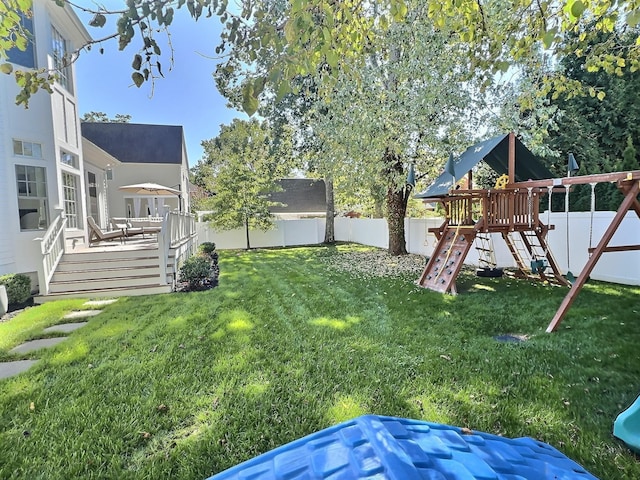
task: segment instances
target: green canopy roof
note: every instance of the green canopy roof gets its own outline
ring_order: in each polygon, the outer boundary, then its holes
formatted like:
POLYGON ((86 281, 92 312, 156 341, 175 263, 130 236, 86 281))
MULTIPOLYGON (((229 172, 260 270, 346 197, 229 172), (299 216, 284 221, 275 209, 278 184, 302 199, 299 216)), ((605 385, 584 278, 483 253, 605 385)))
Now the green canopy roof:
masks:
MULTIPOLYGON (((509 134, 503 134, 478 143, 470 147, 461 155, 454 160, 454 166, 456 182, 483 160, 498 174, 508 174, 509 134)), ((535 180, 553 178, 553 175, 527 147, 516 138, 515 143, 515 180, 520 181, 535 180)), ((453 177, 450 172, 445 171, 423 192, 416 194, 414 198, 434 198, 446 195, 454 184, 453 177)))

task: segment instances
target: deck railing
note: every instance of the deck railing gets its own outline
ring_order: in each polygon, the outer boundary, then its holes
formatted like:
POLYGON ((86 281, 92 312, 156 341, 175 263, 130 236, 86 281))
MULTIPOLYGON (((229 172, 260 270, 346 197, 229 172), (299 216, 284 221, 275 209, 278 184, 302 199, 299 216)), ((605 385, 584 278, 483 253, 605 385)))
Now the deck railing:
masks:
POLYGON ((178 212, 167 212, 165 215, 162 229, 158 237, 158 244, 160 267, 160 278, 161 284, 167 284, 167 267, 171 250, 175 253, 174 265, 176 274, 184 259, 194 253, 197 235, 196 228, 196 219, 194 215, 188 213, 178 212))
POLYGON ((41 294, 47 295, 49 292, 49 285, 58 264, 64 253, 65 249, 64 228, 67 222, 67 220, 62 210, 60 210, 57 217, 53 220, 42 238, 36 239, 40 241, 41 247, 41 251, 43 258, 43 267, 39 281, 41 294))

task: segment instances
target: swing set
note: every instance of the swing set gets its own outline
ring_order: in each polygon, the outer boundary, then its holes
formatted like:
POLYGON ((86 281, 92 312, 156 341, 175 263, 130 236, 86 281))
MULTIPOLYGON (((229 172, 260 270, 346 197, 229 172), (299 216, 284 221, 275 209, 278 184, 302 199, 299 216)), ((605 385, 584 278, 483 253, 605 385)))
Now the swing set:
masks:
POLYGON ((425 192, 415 195, 427 202, 438 202, 446 209, 445 219, 439 227, 428 229, 437 239, 434 251, 417 282, 420 286, 440 292, 456 294, 456 278, 475 239, 484 234, 499 233, 516 262, 516 275, 562 285, 571 288, 547 328, 547 332, 555 331, 585 283, 603 253, 640 250, 640 245, 609 246, 610 242, 626 214, 633 209, 640 221, 640 170, 581 176, 570 176, 578 169, 571 155, 568 177, 555 178, 511 132, 468 148, 425 192), (576 277, 571 271, 569 263, 569 192, 572 186, 588 183, 591 187, 591 209, 589 243, 589 259, 576 277), (593 217, 595 209, 595 185, 601 182, 615 182, 623 195, 623 199, 614 217, 596 247, 591 247, 593 236, 593 217), (565 196, 567 263, 567 275, 563 275, 549 247, 546 235, 556 227, 550 224, 551 197, 554 192, 560 193, 564 190, 565 196), (472 189, 472 167, 484 159, 498 173, 506 172, 495 189, 472 189), (546 223, 541 220, 539 208, 540 197, 547 194, 548 205, 546 223), (458 171, 466 173, 469 189, 455 189, 458 171))

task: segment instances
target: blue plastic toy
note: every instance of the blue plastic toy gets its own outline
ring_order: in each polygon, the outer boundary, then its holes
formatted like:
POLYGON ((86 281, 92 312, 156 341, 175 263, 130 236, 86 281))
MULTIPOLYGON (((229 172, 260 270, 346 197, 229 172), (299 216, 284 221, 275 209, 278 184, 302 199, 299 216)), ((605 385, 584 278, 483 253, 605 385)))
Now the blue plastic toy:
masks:
POLYGON ((613 435, 623 441, 628 447, 637 453, 640 453, 640 395, 631 406, 621 413, 619 414, 614 423, 613 435))
POLYGON ((409 419, 369 415, 365 415, 304 437, 247 461, 209 478, 208 480, 299 480, 306 479, 338 480, 375 479, 410 480, 414 479, 431 480, 598 480, 592 474, 551 446, 527 437, 512 439, 450 426, 409 419))

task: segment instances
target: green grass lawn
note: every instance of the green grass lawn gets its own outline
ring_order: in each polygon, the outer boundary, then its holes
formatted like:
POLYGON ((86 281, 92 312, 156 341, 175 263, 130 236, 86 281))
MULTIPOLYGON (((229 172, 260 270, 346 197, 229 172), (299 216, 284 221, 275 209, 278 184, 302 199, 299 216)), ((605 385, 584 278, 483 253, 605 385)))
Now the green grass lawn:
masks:
POLYGON ((640 461, 612 436, 612 421, 640 392, 640 288, 590 282, 582 292, 556 334, 543 333, 567 289, 511 279, 481 279, 465 274, 458 283, 460 295, 453 297, 415 287, 420 265, 410 259, 387 259, 364 247, 342 246, 220 253, 220 286, 210 291, 120 299, 55 348, 19 357, 7 352, 21 341, 42 336, 42 330, 71 310, 81 308, 82 301, 58 302, 31 308, 8 322, 0 323, 0 359, 42 358, 29 372, 0 382, 0 478, 57 479, 201 479, 302 436, 365 413, 413 418, 455 425, 510 437, 529 436, 550 443, 602 479, 640 479, 640 461), (492 337, 502 334, 527 335, 527 342, 499 343, 492 337))

